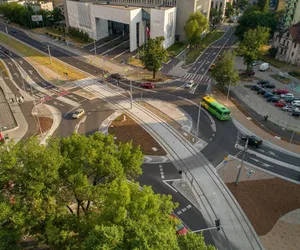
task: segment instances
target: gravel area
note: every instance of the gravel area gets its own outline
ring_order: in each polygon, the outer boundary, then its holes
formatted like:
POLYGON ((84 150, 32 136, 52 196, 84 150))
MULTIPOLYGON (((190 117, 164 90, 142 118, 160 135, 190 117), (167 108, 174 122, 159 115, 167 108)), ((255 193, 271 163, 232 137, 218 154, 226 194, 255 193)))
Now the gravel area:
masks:
POLYGON ((108 132, 116 137, 116 141, 124 142, 128 142, 131 140, 134 147, 140 146, 142 151, 145 155, 149 155, 164 156, 167 154, 157 141, 145 130, 140 125, 127 115, 121 115, 111 123, 108 132), (124 116, 127 118, 124 120, 124 116))
MULTIPOLYGON (((38 117, 41 129, 39 128, 39 124, 37 127, 38 130, 37 131, 36 135, 37 135, 41 134, 41 130, 42 130, 42 133, 44 133, 48 131, 51 127, 53 123, 53 120, 51 118, 45 117, 38 117)), ((37 120, 37 117, 34 119, 37 120)))

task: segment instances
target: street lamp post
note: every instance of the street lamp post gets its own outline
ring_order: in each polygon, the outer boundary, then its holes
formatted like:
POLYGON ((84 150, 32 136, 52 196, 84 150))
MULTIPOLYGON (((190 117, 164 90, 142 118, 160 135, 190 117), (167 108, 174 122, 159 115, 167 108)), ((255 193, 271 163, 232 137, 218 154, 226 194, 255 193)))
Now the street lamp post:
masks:
POLYGON ((50 49, 50 47, 51 46, 47 45, 49 57, 51 62, 51 66, 52 64, 52 59, 50 49))
POLYGON ((240 168, 239 169, 238 174, 236 178, 235 185, 238 186, 240 176, 244 161, 247 151, 248 146, 249 138, 247 138, 246 143, 243 154, 243 156, 240 168))

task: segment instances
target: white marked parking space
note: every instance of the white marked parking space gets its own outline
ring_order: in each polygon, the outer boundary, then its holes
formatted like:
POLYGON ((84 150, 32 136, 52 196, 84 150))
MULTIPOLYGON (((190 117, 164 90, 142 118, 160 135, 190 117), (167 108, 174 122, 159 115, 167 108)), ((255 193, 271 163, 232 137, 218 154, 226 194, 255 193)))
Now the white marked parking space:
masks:
POLYGON ((160 172, 161 176, 161 179, 164 179, 165 178, 162 165, 159 165, 160 172))
POLYGON ((125 44, 126 42, 127 44, 129 40, 124 41, 123 43, 121 43, 114 47, 100 54, 100 55, 104 55, 113 50, 125 44))
MULTIPOLYGON (((112 42, 120 38, 122 36, 118 36, 120 37, 117 37, 109 41, 98 46, 95 47, 98 48, 99 48, 112 42)), ((95 48, 94 48, 90 50, 91 52, 95 50, 95 48)))
POLYGON ((190 209, 192 208, 192 204, 191 206, 190 204, 182 208, 178 211, 176 213, 177 215, 181 215, 182 213, 186 212, 190 209))
POLYGON ((115 59, 121 56, 129 51, 129 49, 126 50, 112 58, 113 59, 115 59))

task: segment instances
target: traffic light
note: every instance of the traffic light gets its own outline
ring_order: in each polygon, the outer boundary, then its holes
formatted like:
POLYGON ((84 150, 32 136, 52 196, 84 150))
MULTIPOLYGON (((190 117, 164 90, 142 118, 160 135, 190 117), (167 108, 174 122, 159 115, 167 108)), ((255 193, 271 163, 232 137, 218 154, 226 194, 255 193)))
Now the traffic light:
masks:
POLYGON ((215 220, 215 225, 217 229, 218 232, 220 229, 221 224, 220 223, 220 219, 216 219, 218 220, 215 220))

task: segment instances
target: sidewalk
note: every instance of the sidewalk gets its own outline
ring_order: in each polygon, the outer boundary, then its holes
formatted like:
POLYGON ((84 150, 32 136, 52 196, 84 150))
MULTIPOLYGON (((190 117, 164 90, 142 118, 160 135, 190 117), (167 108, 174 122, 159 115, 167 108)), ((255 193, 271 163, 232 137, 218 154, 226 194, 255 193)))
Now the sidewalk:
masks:
POLYGON ((211 232, 218 249, 263 249, 259 239, 250 223, 237 202, 231 194, 226 186, 216 173, 214 167, 210 165, 203 155, 196 150, 192 145, 185 140, 185 138, 158 116, 142 107, 135 102, 132 109, 130 109, 130 102, 127 98, 115 91, 102 85, 93 85, 86 87, 86 90, 95 93, 106 101, 114 103, 117 109, 122 109, 132 117, 144 128, 165 148, 176 168, 184 171, 187 176, 192 177, 193 186, 201 196, 197 196, 197 199, 200 204, 201 212, 206 220, 208 227, 213 227, 215 219, 220 218, 223 226, 220 232, 211 232))

